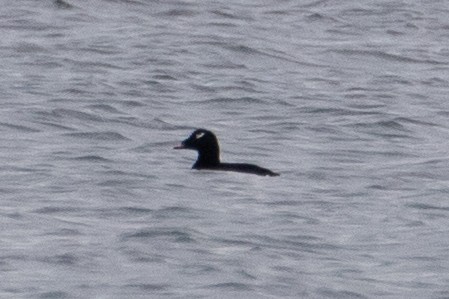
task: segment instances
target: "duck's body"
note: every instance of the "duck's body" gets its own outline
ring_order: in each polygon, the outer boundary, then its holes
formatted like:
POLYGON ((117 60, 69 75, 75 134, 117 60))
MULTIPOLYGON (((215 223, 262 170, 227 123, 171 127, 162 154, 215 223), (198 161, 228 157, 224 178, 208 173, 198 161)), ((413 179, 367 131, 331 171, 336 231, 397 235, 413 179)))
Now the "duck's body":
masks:
POLYGON ((279 174, 275 173, 270 170, 256 165, 243 163, 221 163, 217 166, 216 166, 208 167, 210 166, 202 167, 198 167, 194 165, 193 169, 206 169, 215 170, 230 171, 246 173, 255 174, 263 176, 279 176, 279 174))
POLYGON ((204 169, 239 172, 246 173, 255 174, 263 176, 278 176, 279 174, 265 168, 256 165, 243 163, 224 163, 220 162, 219 149, 218 141, 215 135, 210 131, 203 129, 198 129, 193 132, 190 137, 183 141, 180 146, 175 147, 175 149, 190 149, 198 151, 198 158, 192 168, 197 170, 204 169))

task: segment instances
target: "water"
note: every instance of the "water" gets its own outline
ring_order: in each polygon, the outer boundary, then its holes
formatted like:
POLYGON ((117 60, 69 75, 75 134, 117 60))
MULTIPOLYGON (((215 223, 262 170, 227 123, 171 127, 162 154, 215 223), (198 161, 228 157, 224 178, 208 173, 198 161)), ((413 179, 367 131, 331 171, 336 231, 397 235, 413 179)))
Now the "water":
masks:
POLYGON ((449 67, 449 1, 239 1, 146 1, 142 0, 46 1, 1 1, 0 173, 1 220, 0 245, 0 298, 449 298, 449 153, 449 67), (223 161, 255 163, 281 173, 280 177, 270 178, 234 173, 190 170, 195 158, 194 152, 170 150, 199 126, 215 131, 221 141, 223 161))

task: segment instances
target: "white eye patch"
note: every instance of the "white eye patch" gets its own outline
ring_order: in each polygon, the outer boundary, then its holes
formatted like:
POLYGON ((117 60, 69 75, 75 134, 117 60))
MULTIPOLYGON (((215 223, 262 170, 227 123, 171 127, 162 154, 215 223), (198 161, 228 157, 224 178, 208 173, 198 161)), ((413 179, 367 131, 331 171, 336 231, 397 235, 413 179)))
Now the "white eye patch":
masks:
POLYGON ((197 133, 195 136, 196 139, 198 139, 202 138, 205 134, 204 132, 199 132, 201 133, 197 133))

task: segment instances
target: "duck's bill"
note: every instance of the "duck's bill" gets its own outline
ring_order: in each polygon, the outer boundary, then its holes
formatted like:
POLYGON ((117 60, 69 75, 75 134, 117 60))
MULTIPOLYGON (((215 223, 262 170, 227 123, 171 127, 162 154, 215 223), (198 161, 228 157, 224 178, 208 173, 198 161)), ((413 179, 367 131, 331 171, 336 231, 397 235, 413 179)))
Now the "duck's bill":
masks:
POLYGON ((186 149, 186 147, 182 144, 179 145, 174 147, 173 149, 186 149))

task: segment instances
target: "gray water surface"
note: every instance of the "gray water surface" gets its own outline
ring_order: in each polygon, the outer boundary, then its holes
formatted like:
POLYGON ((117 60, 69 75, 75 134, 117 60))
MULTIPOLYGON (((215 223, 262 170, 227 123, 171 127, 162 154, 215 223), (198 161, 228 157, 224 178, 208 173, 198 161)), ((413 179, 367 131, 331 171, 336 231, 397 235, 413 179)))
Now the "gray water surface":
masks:
POLYGON ((0 1, 0 13, 0 268, 0 298, 449 298, 449 1, 245 1, 45 0, 0 1), (198 127, 210 128, 220 139, 223 161, 254 163, 281 173, 280 177, 268 178, 236 173, 191 170, 196 153, 171 149, 198 127))

